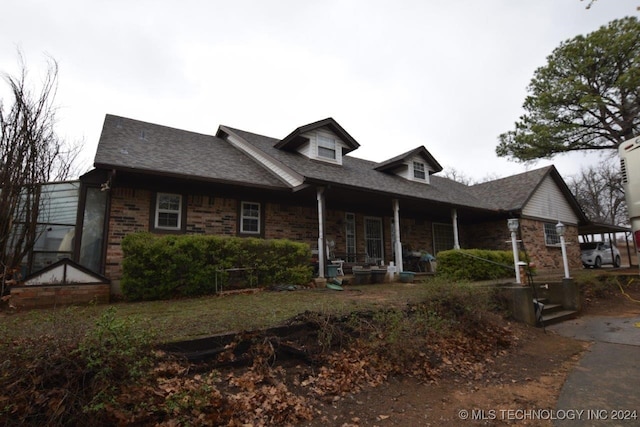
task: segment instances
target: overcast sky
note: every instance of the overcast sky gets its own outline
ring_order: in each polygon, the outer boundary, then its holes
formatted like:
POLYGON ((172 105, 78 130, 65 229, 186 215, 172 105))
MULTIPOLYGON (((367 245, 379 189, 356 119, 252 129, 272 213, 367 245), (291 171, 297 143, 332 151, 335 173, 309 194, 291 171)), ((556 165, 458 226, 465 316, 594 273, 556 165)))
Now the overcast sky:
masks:
POLYGON ((597 160, 596 154, 565 156, 527 166, 496 157, 497 135, 514 128, 535 69, 546 64, 546 57, 564 40, 593 31, 615 19, 636 14, 640 0, 598 0, 589 11, 581 0, 280 0, 171 1, 105 0, 3 0, 0 16, 0 70, 14 74, 18 68, 17 49, 22 50, 33 82, 39 81, 46 67, 46 54, 59 62, 58 131, 65 139, 84 142, 80 168, 83 173, 91 168, 105 113, 213 135, 221 124, 281 139, 297 127, 332 116, 362 145, 351 155, 379 162, 422 145, 447 169, 451 167, 476 180, 491 176, 505 176, 553 163, 565 178, 597 160))

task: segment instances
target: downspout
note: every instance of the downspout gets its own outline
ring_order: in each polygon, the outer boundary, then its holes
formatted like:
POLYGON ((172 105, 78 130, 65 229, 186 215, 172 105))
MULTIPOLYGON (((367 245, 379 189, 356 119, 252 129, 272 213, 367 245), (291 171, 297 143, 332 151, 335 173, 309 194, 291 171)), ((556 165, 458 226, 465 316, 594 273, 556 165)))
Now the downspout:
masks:
POLYGON ((325 278, 326 248, 325 244, 324 227, 325 220, 324 197, 324 187, 318 187, 317 192, 318 225, 318 278, 325 278))
POLYGON ((460 248, 458 230, 458 222, 457 211, 454 207, 451 212, 452 214, 453 235, 454 241, 454 248, 455 250, 459 250, 460 248))
POLYGON ((402 246, 400 236, 400 226, 399 207, 399 203, 398 199, 393 199, 394 225, 394 229, 395 239, 394 243, 395 253, 395 263, 397 272, 402 272, 403 270, 402 246))

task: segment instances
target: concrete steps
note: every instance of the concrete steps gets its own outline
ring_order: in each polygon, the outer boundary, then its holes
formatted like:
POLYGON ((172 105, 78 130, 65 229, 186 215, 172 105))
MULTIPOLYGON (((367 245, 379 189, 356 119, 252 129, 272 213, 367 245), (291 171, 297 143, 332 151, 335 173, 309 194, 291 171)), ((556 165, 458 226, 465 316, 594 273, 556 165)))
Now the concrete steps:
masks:
POLYGON ((541 324, 545 326, 556 323, 575 318, 577 316, 578 312, 574 310, 568 310, 564 308, 562 304, 551 303, 545 298, 537 300, 543 304, 542 316, 542 320, 541 324))

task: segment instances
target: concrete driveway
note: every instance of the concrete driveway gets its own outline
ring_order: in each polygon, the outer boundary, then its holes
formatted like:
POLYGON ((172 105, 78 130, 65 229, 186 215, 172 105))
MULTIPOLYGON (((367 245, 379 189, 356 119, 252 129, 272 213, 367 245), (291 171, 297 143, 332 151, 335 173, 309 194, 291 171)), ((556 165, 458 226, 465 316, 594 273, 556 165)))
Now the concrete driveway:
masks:
POLYGON ((550 326, 547 329, 564 336, 593 342, 592 346, 569 375, 560 393, 553 424, 557 426, 640 426, 640 317, 614 317, 587 316, 550 326))

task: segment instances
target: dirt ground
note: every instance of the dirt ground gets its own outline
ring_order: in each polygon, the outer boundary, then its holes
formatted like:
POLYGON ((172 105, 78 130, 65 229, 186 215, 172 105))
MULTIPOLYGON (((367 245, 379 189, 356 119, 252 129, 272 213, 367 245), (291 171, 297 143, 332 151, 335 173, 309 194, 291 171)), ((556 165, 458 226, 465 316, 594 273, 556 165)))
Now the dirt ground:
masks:
MULTIPOLYGON (((380 386, 316 407, 316 418, 306 426, 412 426, 513 425, 552 426, 551 421, 521 420, 517 411, 522 410, 554 409, 561 389, 569 372, 588 348, 590 343, 566 338, 549 331, 522 325, 512 325, 518 332, 519 339, 517 345, 505 354, 496 356, 491 362, 493 369, 487 374, 471 381, 465 381, 443 378, 434 383, 421 383, 411 378, 391 378, 380 386)), ((587 296, 581 316, 637 316, 640 312, 640 304, 629 299, 620 292, 613 290, 596 297, 587 296)), ((625 290, 630 297, 640 301, 640 285, 625 290)))

